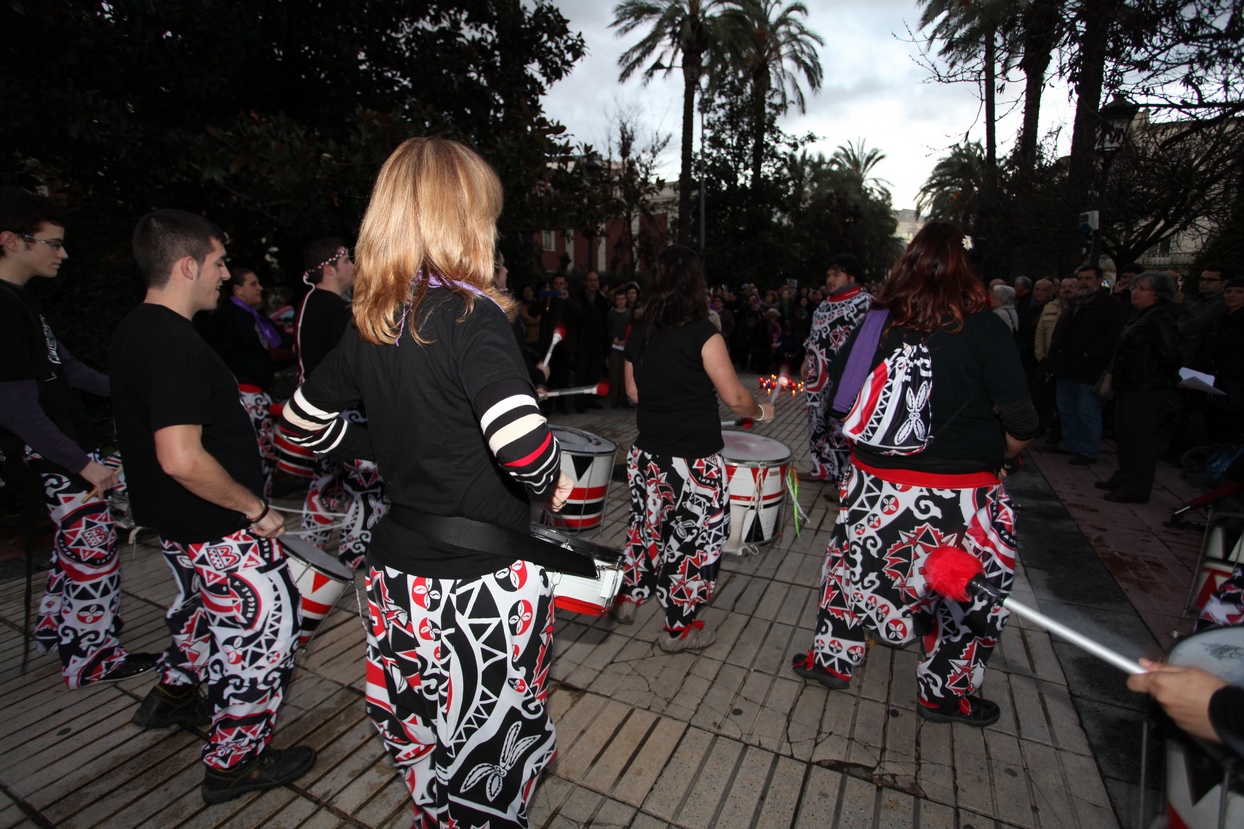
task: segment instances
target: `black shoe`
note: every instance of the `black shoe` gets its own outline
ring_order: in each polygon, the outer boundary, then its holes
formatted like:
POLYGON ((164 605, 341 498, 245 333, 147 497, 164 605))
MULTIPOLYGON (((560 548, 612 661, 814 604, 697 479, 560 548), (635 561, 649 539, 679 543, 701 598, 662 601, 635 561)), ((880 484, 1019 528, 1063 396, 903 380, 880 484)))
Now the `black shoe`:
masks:
POLYGON ((172 685, 160 682, 149 693, 131 719, 131 724, 144 729, 164 729, 175 725, 194 726, 205 726, 211 723, 211 712, 206 699, 200 696, 198 685, 172 685))
POLYGON ((1118 485, 1108 479, 1094 482, 1094 487, 1103 490, 1112 491, 1117 488, 1118 485))
POLYGON ((1104 500, 1117 503, 1144 504, 1148 503, 1149 499, 1126 494, 1120 491, 1112 491, 1103 496, 1104 500))
POLYGON ((1096 463, 1097 459, 1080 454, 1076 454, 1070 459, 1069 463, 1073 465, 1084 466, 1090 465, 1096 463))
POLYGON ((156 666, 161 655, 157 653, 131 653, 127 655, 110 670, 93 682, 113 682, 131 678, 151 670, 156 666))
POLYGON ((806 679, 818 682, 831 690, 843 690, 849 688, 849 681, 825 668, 817 667, 811 652, 807 654, 795 656, 792 666, 793 672, 806 679))
POLYGON ((298 746, 288 749, 267 748, 257 757, 229 769, 222 770, 206 768, 201 794, 205 803, 212 805, 221 803, 237 798, 248 792, 273 788, 298 779, 313 767, 316 759, 316 751, 308 746, 298 746))
POLYGON ((984 727, 996 723, 1000 717, 1000 708, 996 703, 976 696, 964 696, 949 704, 941 706, 931 705, 920 698, 917 705, 919 715, 926 720, 941 723, 959 723, 976 727, 984 727))

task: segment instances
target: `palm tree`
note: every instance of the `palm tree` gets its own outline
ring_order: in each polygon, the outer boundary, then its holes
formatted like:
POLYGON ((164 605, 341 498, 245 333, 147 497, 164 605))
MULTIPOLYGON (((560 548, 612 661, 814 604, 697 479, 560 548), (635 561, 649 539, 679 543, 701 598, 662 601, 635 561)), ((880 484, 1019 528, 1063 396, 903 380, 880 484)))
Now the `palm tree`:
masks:
POLYGON ((933 219, 954 221, 966 229, 971 229, 978 211, 979 195, 983 186, 986 173, 986 157, 980 142, 971 142, 953 147, 947 156, 939 160, 919 192, 917 200, 917 212, 933 219))
POLYGON ((857 143, 841 145, 835 150, 831 158, 831 163, 837 168, 852 175, 858 182, 859 188, 869 190, 876 194, 887 193, 889 182, 871 175, 873 169, 887 156, 876 148, 867 149, 865 140, 861 138, 857 143))
POLYGON ((623 0, 613 8, 614 20, 610 25, 622 36, 642 27, 648 27, 647 34, 619 57, 620 80, 625 81, 651 59, 656 58, 641 73, 646 84, 658 71, 669 75, 675 67, 676 60, 680 59, 684 83, 678 222, 679 236, 684 240, 689 239, 692 177, 692 159, 695 98, 707 60, 712 61, 724 34, 719 16, 724 0, 623 0))
POLYGON ((798 1, 785 6, 782 0, 733 0, 734 7, 723 15, 725 27, 733 34, 728 41, 731 46, 739 44, 730 54, 736 69, 741 72, 749 85, 753 125, 751 179, 753 191, 761 180, 767 124, 766 112, 771 101, 784 113, 793 103, 801 113, 806 112, 806 100, 798 78, 802 76, 813 93, 820 89, 823 73, 815 48, 825 43, 819 35, 809 30, 799 18, 807 15, 807 8, 798 1))

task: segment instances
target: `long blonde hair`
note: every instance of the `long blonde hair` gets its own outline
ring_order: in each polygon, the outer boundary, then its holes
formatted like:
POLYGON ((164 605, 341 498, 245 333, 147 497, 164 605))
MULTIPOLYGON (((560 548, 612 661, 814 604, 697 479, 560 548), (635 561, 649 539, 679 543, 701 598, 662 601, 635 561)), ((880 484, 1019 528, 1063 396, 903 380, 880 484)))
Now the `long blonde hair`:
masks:
POLYGON ((363 340, 377 344, 395 344, 405 323, 416 343, 429 344, 417 330, 418 311, 428 289, 430 274, 464 299, 469 314, 479 293, 490 297, 512 318, 516 305, 509 296, 497 290, 494 283, 496 220, 501 211, 503 196, 500 181, 488 163, 466 146, 444 138, 409 138, 392 153, 380 171, 358 236, 352 314, 363 340))

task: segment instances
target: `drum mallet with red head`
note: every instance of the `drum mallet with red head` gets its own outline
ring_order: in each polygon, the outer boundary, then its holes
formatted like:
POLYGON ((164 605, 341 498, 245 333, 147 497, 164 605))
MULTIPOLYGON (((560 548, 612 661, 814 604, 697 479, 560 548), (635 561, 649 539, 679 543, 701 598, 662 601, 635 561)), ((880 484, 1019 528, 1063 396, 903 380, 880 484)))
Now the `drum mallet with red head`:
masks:
POLYGON ((974 597, 982 597, 1032 621, 1089 653, 1130 674, 1146 673, 1137 661, 1129 659, 1075 631, 1049 617, 1006 596, 985 580, 983 564, 969 553, 958 548, 943 546, 931 551, 923 566, 922 571, 928 585, 933 591, 960 602, 969 602, 974 597))
POLYGON ((566 328, 559 324, 554 327, 551 340, 548 349, 544 358, 539 365, 548 367, 554 349, 565 337, 566 328))
POLYGON ((720 425, 723 427, 739 427, 745 429, 752 429, 755 423, 755 418, 746 417, 729 420, 723 420, 720 425))
POLYGON ((610 391, 610 385, 608 381, 602 381, 596 384, 561 389, 549 390, 538 392, 539 399, 543 400, 556 397, 586 394, 593 394, 600 397, 607 397, 610 391))

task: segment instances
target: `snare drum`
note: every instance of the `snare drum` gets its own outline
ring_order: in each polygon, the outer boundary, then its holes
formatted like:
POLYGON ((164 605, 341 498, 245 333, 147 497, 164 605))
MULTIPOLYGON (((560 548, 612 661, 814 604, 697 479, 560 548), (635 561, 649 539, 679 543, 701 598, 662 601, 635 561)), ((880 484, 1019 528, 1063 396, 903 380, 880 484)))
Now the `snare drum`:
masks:
POLYGON ((1203 545, 1204 552, 1192 591, 1192 607, 1198 612, 1203 611, 1209 599, 1224 583, 1230 579, 1236 566, 1244 562, 1244 535, 1241 535, 1229 553, 1226 549, 1226 541, 1225 528, 1219 523, 1208 528, 1206 539, 1203 545))
MULTIPOLYGON (((1174 738, 1166 740, 1166 782, 1169 826, 1191 829, 1212 829, 1244 826, 1244 797, 1237 790, 1228 792, 1225 807, 1225 820, 1220 823, 1223 767, 1194 740, 1174 738)), ((1176 666, 1200 668, 1231 684, 1244 686, 1244 627, 1229 627, 1202 632, 1180 641, 1170 652, 1169 663, 1176 666)))
POLYGON ((302 624, 299 639, 300 647, 305 648, 322 622, 331 611, 347 587, 353 584, 352 574, 343 564, 306 540, 293 536, 284 536, 277 540, 285 551, 290 572, 301 596, 302 624))
POLYGON ((784 525, 783 509, 786 496, 786 478, 791 460, 791 451, 784 443, 755 434, 731 431, 722 431, 725 446, 721 453, 725 461, 729 492, 731 531, 722 551, 737 554, 743 553, 746 545, 767 545, 773 543, 781 533, 784 525))
POLYGON ((622 582, 622 568, 624 557, 621 552, 578 538, 573 538, 538 524, 532 524, 530 528, 531 535, 542 540, 557 544, 572 552, 593 558, 597 573, 595 579, 549 570, 548 575, 553 586, 554 604, 557 609, 587 615, 600 616, 606 613, 613 604, 622 582))
POLYGON ((540 519, 541 523, 566 532, 582 533, 598 529, 602 526, 606 499, 612 476, 617 445, 604 438, 584 431, 551 424, 549 428, 561 445, 561 469, 573 482, 573 488, 565 505, 559 513, 544 512, 540 519))

